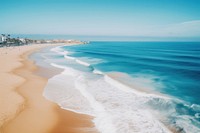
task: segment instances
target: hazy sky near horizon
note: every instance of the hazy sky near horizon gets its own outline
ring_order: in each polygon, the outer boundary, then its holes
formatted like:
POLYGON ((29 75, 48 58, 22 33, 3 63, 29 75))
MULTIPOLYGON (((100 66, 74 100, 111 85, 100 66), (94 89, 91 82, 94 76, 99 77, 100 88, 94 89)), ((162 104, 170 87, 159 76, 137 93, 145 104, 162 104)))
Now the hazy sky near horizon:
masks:
POLYGON ((0 0, 0 33, 21 34, 60 34, 83 35, 99 35, 122 36, 147 36, 170 37, 200 37, 200 0, 0 0))

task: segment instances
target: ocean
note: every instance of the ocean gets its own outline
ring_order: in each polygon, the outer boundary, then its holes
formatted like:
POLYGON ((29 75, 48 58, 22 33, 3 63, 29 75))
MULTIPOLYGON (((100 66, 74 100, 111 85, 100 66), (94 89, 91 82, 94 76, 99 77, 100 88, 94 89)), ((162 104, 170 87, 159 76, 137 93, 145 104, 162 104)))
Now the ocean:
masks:
POLYGON ((93 121, 97 129, 102 133, 131 133, 135 132, 150 133, 166 133, 171 132, 192 133, 196 133, 200 132, 200 56, 200 42, 90 42, 89 44, 68 46, 61 46, 47 49, 33 55, 38 65, 50 64, 51 66, 62 69, 63 72, 49 79, 44 91, 44 96, 48 99, 58 104, 61 108, 74 111, 78 113, 87 114, 95 117, 93 121))

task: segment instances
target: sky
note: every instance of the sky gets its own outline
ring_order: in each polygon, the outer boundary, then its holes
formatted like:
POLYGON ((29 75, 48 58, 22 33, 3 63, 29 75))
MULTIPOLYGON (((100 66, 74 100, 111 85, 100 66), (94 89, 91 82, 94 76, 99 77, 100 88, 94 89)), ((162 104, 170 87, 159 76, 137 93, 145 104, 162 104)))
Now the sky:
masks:
POLYGON ((200 40, 200 0, 0 0, 0 33, 19 34, 56 34, 73 35, 115 36, 124 36, 147 37, 186 38, 196 38, 200 40))

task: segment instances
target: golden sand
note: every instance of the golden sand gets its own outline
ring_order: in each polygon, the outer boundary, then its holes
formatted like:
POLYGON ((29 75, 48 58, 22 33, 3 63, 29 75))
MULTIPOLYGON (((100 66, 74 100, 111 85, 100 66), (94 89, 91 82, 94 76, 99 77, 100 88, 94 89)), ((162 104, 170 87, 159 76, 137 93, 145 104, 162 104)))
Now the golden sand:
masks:
POLYGON ((38 68, 34 64, 32 61, 28 60, 28 55, 33 52, 44 47, 50 46, 54 44, 46 44, 40 45, 36 44, 38 45, 20 46, 18 47, 0 48, 0 133, 92 133, 96 131, 92 122, 92 117, 85 115, 78 114, 70 111, 64 110, 57 106, 58 105, 47 100, 42 96, 43 90, 46 84, 48 79, 40 76, 34 73, 38 68))

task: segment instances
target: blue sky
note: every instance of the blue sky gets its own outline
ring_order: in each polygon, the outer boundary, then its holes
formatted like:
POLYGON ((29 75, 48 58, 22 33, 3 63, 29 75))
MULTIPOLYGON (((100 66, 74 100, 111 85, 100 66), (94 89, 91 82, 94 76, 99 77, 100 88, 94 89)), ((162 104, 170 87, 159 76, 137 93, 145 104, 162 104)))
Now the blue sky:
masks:
POLYGON ((200 37, 200 0, 0 0, 0 33, 23 34, 60 34, 83 35, 126 36, 163 37, 200 37))

